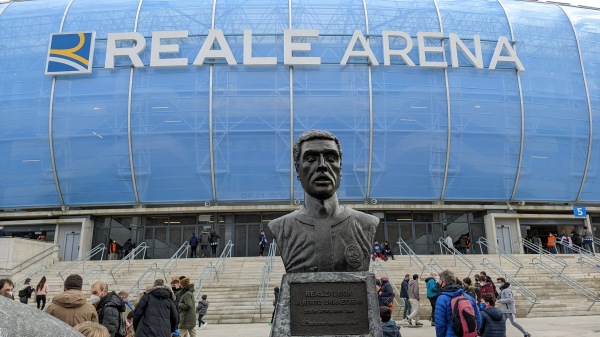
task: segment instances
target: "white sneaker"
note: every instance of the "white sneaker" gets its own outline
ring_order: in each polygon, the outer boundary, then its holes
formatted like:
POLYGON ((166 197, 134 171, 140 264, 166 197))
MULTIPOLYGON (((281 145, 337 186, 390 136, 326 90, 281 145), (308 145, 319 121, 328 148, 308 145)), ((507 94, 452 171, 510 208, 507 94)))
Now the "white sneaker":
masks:
POLYGON ((208 323, 205 323, 203 324, 201 329, 205 329, 207 327, 208 323))

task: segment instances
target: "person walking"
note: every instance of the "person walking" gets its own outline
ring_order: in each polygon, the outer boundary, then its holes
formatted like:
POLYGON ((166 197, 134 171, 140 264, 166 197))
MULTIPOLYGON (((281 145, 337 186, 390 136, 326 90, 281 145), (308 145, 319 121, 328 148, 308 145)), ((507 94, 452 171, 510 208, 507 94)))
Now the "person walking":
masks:
POLYGON ((24 304, 28 304, 28 300, 31 296, 34 291, 34 290, 30 283, 31 283, 31 278, 26 278, 18 293, 19 298, 20 302, 24 304))
POLYGON ((201 257, 205 258, 208 254, 208 250, 207 249, 210 243, 210 234, 208 231, 203 229, 201 233, 200 234, 200 241, 201 257))
POLYGON ((197 250, 199 243, 199 239, 193 232, 189 240, 189 245, 191 248, 190 252, 190 256, 191 258, 196 257, 198 257, 197 250))
POLYGON ((486 305, 481 311, 481 317, 482 321, 481 326, 478 326, 478 335, 481 337, 506 337, 506 319, 503 314, 501 310, 495 306, 495 300, 491 294, 485 294, 482 299, 482 303, 486 305))
POLYGON ((46 297, 48 293, 49 289, 47 284, 46 282, 46 278, 47 277, 43 276, 38 284, 37 284, 35 292, 36 292, 36 299, 37 309, 44 310, 46 303, 46 297))
POLYGON ((408 291, 409 301, 411 305, 412 312, 407 318, 408 324, 412 325, 414 319, 415 325, 419 326, 423 324, 419 322, 419 307, 420 309, 419 302, 420 298, 419 291, 419 286, 418 282, 419 274, 414 274, 408 285, 408 291))
POLYGON ((216 231, 214 229, 210 234, 210 239, 209 239, 212 252, 212 257, 214 257, 217 255, 217 251, 220 237, 216 231))
POLYGON ((262 257, 264 252, 265 247, 268 241, 265 233, 264 230, 261 230, 259 237, 259 256, 262 257))
POLYGON ((198 314, 198 325, 200 329, 206 328, 206 327, 208 323, 203 320, 202 318, 206 315, 209 304, 207 300, 207 295, 204 294, 199 302, 196 308, 196 314, 198 314))
MULTIPOLYGON (((446 270, 439 274, 441 292, 436 302, 435 315, 435 321, 436 337, 456 337, 453 327, 453 312, 452 303, 453 299, 463 296, 467 300, 469 301, 475 315, 474 320, 474 329, 479 326, 481 326, 481 315, 476 302, 470 295, 464 293, 463 287, 456 282, 456 278, 452 272, 448 270, 446 270)), ((476 331, 468 331, 472 333, 476 331)))
POLYGON ((403 318, 403 320, 407 320, 408 315, 410 315, 411 311, 411 305, 409 300, 408 291, 408 286, 410 279, 410 274, 406 274, 404 279, 401 284, 401 288, 400 295, 404 303, 403 318))
POLYGON ((270 323, 271 326, 273 324, 274 316, 277 310, 277 306, 279 301, 280 294, 280 290, 279 287, 275 287, 274 289, 273 310, 272 317, 270 323))
POLYGON ((393 302, 395 295, 391 285, 386 275, 383 275, 380 280, 381 285, 380 289, 378 293, 379 297, 379 306, 385 306, 390 307, 391 310, 393 306, 393 302))
POLYGON ((510 283, 506 282, 505 278, 500 277, 496 280, 500 283, 496 286, 498 286, 500 290, 500 299, 496 302, 500 303, 500 308, 505 318, 510 321, 512 325, 516 328, 526 337, 531 337, 531 334, 529 333, 519 324, 516 321, 515 313, 516 313, 515 307, 515 303, 512 291, 510 288, 510 283))
POLYGON ((99 281, 93 284, 90 290, 91 296, 91 303, 96 306, 96 310, 98 315, 98 319, 100 324, 107 328, 110 337, 125 337, 126 331, 126 326, 123 321, 122 316, 126 309, 126 305, 122 298, 117 295, 114 291, 109 292, 107 282, 99 281))
POLYGON ((164 280, 158 279, 154 281, 153 287, 145 291, 144 294, 138 303, 134 311, 133 322, 136 337, 170 337, 173 332, 177 330, 178 322, 178 316, 177 307, 175 303, 175 295, 169 287, 164 286, 164 280))
POLYGON ((430 277, 425 279, 426 287, 426 296, 430 302, 431 308, 431 314, 429 319, 432 326, 435 326, 435 309, 436 303, 439 293, 439 286, 436 281, 437 273, 431 271, 430 277))
POLYGON ((179 281, 182 287, 181 294, 178 304, 179 314, 179 336, 184 337, 196 337, 196 316, 195 312, 196 310, 194 292, 194 284, 190 283, 190 279, 186 277, 179 281))
POLYGON ((94 306, 88 302, 86 297, 82 291, 83 280, 81 276, 77 274, 72 274, 67 277, 64 282, 64 292, 54 297, 45 312, 55 317, 73 327, 85 321, 99 322, 97 312, 94 306))

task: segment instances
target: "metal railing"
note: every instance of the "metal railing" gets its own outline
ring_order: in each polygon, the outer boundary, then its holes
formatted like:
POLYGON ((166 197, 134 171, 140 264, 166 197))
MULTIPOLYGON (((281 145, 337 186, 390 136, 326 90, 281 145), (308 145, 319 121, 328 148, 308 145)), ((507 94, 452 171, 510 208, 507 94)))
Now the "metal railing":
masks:
POLYGON ((498 257, 499 263, 502 267, 502 258, 506 259, 509 262, 518 268, 513 276, 516 276, 523 267, 523 264, 516 258, 511 254, 507 253, 504 249, 490 242, 484 237, 480 237, 477 242, 480 246, 480 250, 483 252, 482 246, 487 247, 489 253, 489 249, 495 250, 498 257))
POLYGON ((142 243, 133 248, 133 250, 122 259, 115 263, 109 272, 115 282, 118 283, 116 279, 114 275, 127 265, 127 272, 130 272, 131 262, 137 256, 141 253, 144 260, 146 251, 148 247, 147 243, 142 241, 142 243))
POLYGON ((421 271, 420 275, 421 277, 423 273, 427 268, 425 264, 414 252, 410 247, 403 239, 399 238, 397 242, 399 246, 399 254, 402 255, 406 254, 409 258, 409 265, 412 267, 413 262, 421 271))
POLYGON ((384 275, 388 277, 388 281, 392 287, 395 293, 394 301, 397 306, 399 307, 402 305, 404 305, 404 301, 399 302, 398 300, 400 297, 400 292, 390 277, 391 275, 387 270, 383 264, 381 264, 381 260, 379 259, 374 260, 376 261, 371 262, 370 267, 371 271, 376 275, 382 276, 384 275))
POLYGON ((127 291, 130 296, 130 300, 137 298, 141 289, 147 284, 149 279, 156 279, 156 275, 159 270, 156 263, 153 263, 136 281, 127 291))
POLYGON ((505 271, 496 265, 486 258, 484 258, 482 263, 486 268, 486 269, 490 270, 498 276, 496 277, 502 277, 510 283, 512 289, 513 289, 519 293, 528 300, 532 304, 529 308, 528 313, 532 310, 533 306, 542 302, 536 297, 538 296, 519 282, 512 276, 511 276, 505 271))
POLYGON ((588 312, 596 302, 600 302, 600 298, 597 293, 593 290, 574 279, 562 273, 560 273, 551 266, 547 264, 540 259, 535 258, 531 261, 535 269, 537 267, 543 269, 553 277, 557 278, 560 281, 561 285, 566 286, 572 289, 581 294, 589 299, 592 303, 588 309, 588 312))
POLYGON ((575 254, 579 254, 578 262, 579 262, 582 273, 584 272, 583 268, 586 266, 595 270, 600 271, 600 259, 592 252, 580 246, 574 245, 569 245, 568 242, 562 241, 557 240, 556 242, 562 247, 563 251, 571 252, 575 254))
POLYGON ((189 249, 190 249, 189 242, 186 241, 186 242, 182 244, 176 252, 172 255, 170 259, 165 262, 165 263, 160 269, 162 272, 165 279, 166 280, 168 280, 167 274, 171 273, 171 272, 177 265, 179 260, 182 256, 186 258, 187 258, 189 249))
POLYGON ((198 280, 196 284, 196 293, 195 298, 197 301, 200 296, 201 292, 200 291, 206 282, 211 276, 219 281, 218 273, 224 270, 226 259, 232 256, 233 244, 230 239, 222 251, 220 256, 214 264, 212 262, 205 266, 199 276, 198 280))
POLYGON ((597 252, 598 251, 600 251, 600 238, 593 237, 595 238, 593 238, 593 242, 598 248, 597 252))
POLYGON ((581 255, 586 255, 592 257, 596 254, 580 246, 574 244, 570 245, 562 240, 556 240, 556 244, 559 245, 564 249, 566 248, 571 250, 572 252, 577 253, 581 255))
MULTIPOLYGON (((41 260, 57 252, 60 246, 57 245, 52 245, 51 247, 47 248, 35 256, 14 266, 10 269, 0 268, 4 274, 9 274, 14 275, 37 263, 41 260)), ((27 277, 23 278, 24 281, 27 277)), ((42 267, 38 267, 37 270, 42 267)))
POLYGON ((456 265, 456 261, 458 260, 462 263, 468 268, 469 268, 469 272, 467 276, 470 276, 472 272, 475 268, 475 266, 472 261, 471 261, 465 256, 456 249, 453 247, 448 246, 445 241, 443 237, 438 240, 438 243, 442 252, 446 251, 454 256, 455 267, 456 265))
POLYGON ((27 273, 22 277, 14 281, 14 286, 15 288, 23 284, 24 281, 28 278, 34 279, 33 278, 33 277, 43 273, 49 268, 46 266, 41 266, 39 267, 34 269, 28 273, 27 273))
POLYGON ((103 243, 101 243, 71 263, 61 269, 58 274, 64 281, 64 275, 68 272, 82 265, 82 272, 86 271, 85 270, 85 262, 95 256, 100 254, 100 260, 103 260, 104 254, 106 247, 103 243))
POLYGON ((260 284, 255 305, 255 308, 259 309, 259 317, 262 318, 262 307, 266 306, 266 302, 268 295, 268 288, 270 280, 273 264, 273 258, 276 254, 277 250, 277 245, 274 239, 270 244, 268 254, 264 265, 262 271, 260 284))
POLYGON ((97 265, 90 269, 81 275, 84 283, 88 282, 88 280, 92 279, 94 276, 102 272, 103 269, 101 265, 97 265))
POLYGON ((562 274, 564 270, 568 265, 566 261, 558 258, 546 250, 541 247, 536 245, 529 241, 519 237, 515 243, 521 244, 528 249, 539 255, 541 260, 545 258, 551 261, 556 264, 560 265, 562 268, 559 274, 562 274))
POLYGON ((431 271, 434 271, 438 273, 438 274, 444 271, 445 269, 433 258, 431 258, 429 262, 429 266, 431 271))

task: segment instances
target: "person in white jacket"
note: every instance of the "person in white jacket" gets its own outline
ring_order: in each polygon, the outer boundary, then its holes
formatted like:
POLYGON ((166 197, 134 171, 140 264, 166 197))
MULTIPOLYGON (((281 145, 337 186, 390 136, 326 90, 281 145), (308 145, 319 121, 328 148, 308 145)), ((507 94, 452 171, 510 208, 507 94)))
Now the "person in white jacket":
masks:
POLYGON ((497 285, 500 290, 500 299, 496 300, 500 304, 500 308, 507 321, 510 320, 511 324, 519 330, 526 337, 531 337, 531 334, 526 331, 521 325, 516 322, 515 315, 516 312, 514 299, 512 291, 510 288, 510 283, 503 278, 497 278, 498 283, 497 285))

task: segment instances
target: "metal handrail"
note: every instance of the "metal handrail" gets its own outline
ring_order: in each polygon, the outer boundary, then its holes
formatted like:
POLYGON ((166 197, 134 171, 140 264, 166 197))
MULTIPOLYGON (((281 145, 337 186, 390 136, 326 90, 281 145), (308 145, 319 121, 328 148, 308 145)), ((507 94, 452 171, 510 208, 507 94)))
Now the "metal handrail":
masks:
POLYGON ((43 259, 55 253, 58 249, 60 245, 52 245, 51 247, 47 248, 40 253, 34 257, 18 264, 9 269, 7 268, 0 268, 2 271, 2 273, 14 275, 43 259), (15 269, 19 269, 16 272, 15 269))
POLYGON ((586 297, 593 302, 588 309, 588 312, 596 302, 600 302, 600 298, 597 293, 593 290, 574 279, 564 274, 557 271, 552 267, 541 260, 542 259, 534 258, 532 260, 532 265, 535 267, 540 267, 550 274, 555 277, 560 281, 563 286, 567 286, 572 289, 586 297))
POLYGON ((133 248, 131 252, 127 254, 124 258, 116 262, 110 270, 109 273, 112 277, 116 284, 118 283, 114 275, 119 271, 125 266, 125 262, 127 262, 127 271, 130 272, 131 260, 134 260, 136 256, 140 254, 140 252, 143 253, 142 258, 143 260, 145 257, 145 253, 148 247, 145 241, 133 248))
POLYGON ((58 274, 64 281, 64 274, 69 271, 78 267, 81 265, 83 266, 82 271, 85 271, 85 262, 100 253, 100 260, 103 260, 105 249, 106 251, 106 246, 102 243, 101 243, 71 263, 61 269, 58 274))
POLYGON ((438 244, 440 245, 440 249, 442 252, 445 250, 454 256, 455 265, 456 267, 456 261, 457 259, 463 263, 466 267, 470 269, 468 275, 466 276, 470 276, 472 272, 475 268, 475 266, 472 261, 471 261, 465 256, 456 249, 454 247, 450 247, 448 246, 443 238, 438 239, 438 244))
POLYGON ((481 252, 483 253, 482 245, 488 248, 488 254, 490 249, 495 250, 501 267, 502 263, 502 258, 506 259, 509 262, 519 268, 513 276, 516 276, 523 267, 523 264, 516 258, 511 254, 507 253, 505 250, 494 244, 490 242, 484 237, 480 237, 477 242, 479 244, 481 252))
POLYGON ((130 296, 130 300, 135 299, 139 294, 140 289, 147 283, 151 274, 152 278, 156 279, 156 275, 159 269, 156 263, 153 263, 136 281, 127 291, 130 296))
POLYGON ((198 300, 201 292, 200 291, 206 282, 211 276, 219 281, 218 272, 223 270, 225 265, 225 259, 231 257, 233 245, 230 239, 222 251, 220 256, 214 264, 211 262, 203 268, 196 283, 195 299, 198 300))
POLYGON ((528 313, 532 310, 533 306, 542 302, 536 297, 538 296, 519 282, 512 276, 508 275, 508 273, 496 265, 486 258, 484 258, 482 263, 485 267, 493 272, 499 277, 504 277, 506 281, 510 282, 511 288, 515 290, 528 300, 531 304, 528 313))
POLYGON ((397 244, 399 245, 399 251, 400 255, 403 255, 403 250, 409 258, 409 265, 412 267, 413 262, 418 266, 421 271, 420 275, 421 277, 423 273, 427 268, 425 264, 414 252, 410 247, 402 238, 398 238, 397 244))
POLYGON ((433 258, 431 258, 429 262, 430 269, 432 269, 439 273, 443 272, 445 269, 433 258))
POLYGON ((33 269, 34 270, 26 274, 22 277, 18 279, 14 282, 15 287, 18 286, 22 285, 24 281, 28 278, 33 278, 33 277, 38 275, 41 274, 49 268, 46 266, 40 266, 40 267, 33 269))
POLYGON ((103 269, 102 266, 103 265, 96 265, 96 266, 91 269, 90 269, 87 271, 82 275, 81 274, 84 283, 87 282, 88 279, 92 277, 96 274, 101 273, 103 269))
POLYGON ((595 254, 592 252, 580 246, 578 246, 574 244, 572 246, 565 242, 561 240, 556 240, 556 244, 560 245, 564 248, 569 248, 570 250, 580 254, 581 255, 585 255, 591 257, 598 260, 599 264, 600 263, 600 259, 595 258, 595 254))
POLYGON ((165 280, 168 279, 166 275, 169 274, 178 263, 179 259, 183 256, 187 259, 189 248, 189 241, 185 241, 179 248, 165 263, 160 269, 162 272, 165 278, 165 280))
POLYGON ((263 267, 261 277, 261 281, 259 287, 255 304, 255 308, 259 309, 259 317, 262 318, 262 309, 264 304, 266 307, 266 302, 268 295, 268 287, 272 270, 273 262, 273 257, 276 255, 277 247, 275 240, 270 243, 267 258, 263 267))
POLYGON ((600 249, 600 239, 595 237, 593 239, 593 243, 599 247, 600 249))
POLYGON ((539 246, 536 245, 529 241, 522 238, 521 236, 516 239, 518 243, 523 244, 527 248, 535 252, 540 255, 540 261, 544 257, 557 264, 563 267, 560 273, 561 275, 568 264, 566 261, 558 258, 548 251, 539 246))
POLYGON ((377 259, 371 263, 370 268, 373 273, 377 275, 384 275, 388 277, 388 281, 394 290, 395 291, 395 295, 393 300, 396 304, 398 307, 405 304, 403 303, 405 302, 400 303, 397 298, 400 298, 400 292, 393 281, 392 280, 390 276, 391 275, 387 270, 383 264, 381 264, 381 259, 377 259))

